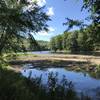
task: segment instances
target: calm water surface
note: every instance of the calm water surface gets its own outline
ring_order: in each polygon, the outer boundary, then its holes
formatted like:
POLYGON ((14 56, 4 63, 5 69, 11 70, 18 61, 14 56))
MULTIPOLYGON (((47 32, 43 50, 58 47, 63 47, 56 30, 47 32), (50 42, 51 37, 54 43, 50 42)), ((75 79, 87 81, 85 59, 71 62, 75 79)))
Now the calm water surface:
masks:
MULTIPOLYGON (((78 93, 81 93, 82 92, 87 94, 93 97, 97 97, 95 96, 99 97, 98 96, 97 92, 100 93, 100 79, 96 80, 98 79, 93 78, 90 76, 88 75, 90 74, 79 72, 69 71, 64 68, 45 68, 47 69, 34 68, 30 69, 29 67, 34 67, 30 64, 26 64, 25 66, 25 70, 24 68, 21 72, 23 76, 28 77, 31 71, 31 74, 32 72, 31 77, 35 78, 33 77, 40 77, 42 75, 43 84, 44 83, 46 83, 48 79, 48 74, 51 72, 56 73, 54 74, 58 73, 58 79, 61 80, 63 76, 63 74, 66 78, 67 79, 73 82, 75 89, 78 93)), ((100 98, 98 99, 92 99, 95 100, 100 100, 100 98)))
POLYGON ((35 51, 30 53, 34 54, 51 54, 51 52, 49 51, 35 51))

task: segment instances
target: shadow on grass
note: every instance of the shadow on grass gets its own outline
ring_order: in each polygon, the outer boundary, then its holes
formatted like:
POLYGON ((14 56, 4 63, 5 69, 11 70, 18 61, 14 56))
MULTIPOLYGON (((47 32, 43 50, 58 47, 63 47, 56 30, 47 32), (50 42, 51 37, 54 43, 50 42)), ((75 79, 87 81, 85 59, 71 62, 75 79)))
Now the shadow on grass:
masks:
POLYGON ((32 100, 34 98, 33 94, 31 90, 31 88, 27 83, 27 79, 22 76, 21 74, 13 72, 13 71, 5 69, 0 68, 0 100, 32 100))

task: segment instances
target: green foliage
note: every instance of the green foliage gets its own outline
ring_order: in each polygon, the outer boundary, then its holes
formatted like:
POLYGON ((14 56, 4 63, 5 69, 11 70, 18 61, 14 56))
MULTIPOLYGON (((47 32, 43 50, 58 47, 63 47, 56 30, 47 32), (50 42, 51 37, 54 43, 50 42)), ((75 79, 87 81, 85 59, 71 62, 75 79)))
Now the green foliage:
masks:
POLYGON ((68 46, 69 42, 69 34, 72 34, 68 32, 64 32, 63 36, 61 37, 63 38, 62 45, 64 50, 69 50, 69 44, 68 46))
POLYGON ((69 47, 70 45, 69 50, 71 50, 71 53, 77 53, 79 51, 78 40, 77 42, 78 36, 78 32, 73 32, 73 34, 72 32, 70 36, 69 47))
POLYGON ((83 0, 83 4, 84 2, 83 7, 83 8, 88 9, 88 10, 91 14, 90 18, 92 19, 94 23, 99 23, 100 25, 100 0, 83 0))
POLYGON ((3 100, 30 100, 34 99, 34 96, 30 88, 32 87, 29 87, 27 83, 27 79, 23 77, 19 74, 9 70, 5 69, 1 69, 1 66, 0 69, 0 99, 3 100))
POLYGON ((37 41, 38 43, 41 51, 42 50, 49 50, 49 42, 47 41, 39 40, 37 41))
MULTIPOLYGON (((30 39, 34 39, 34 38, 31 33, 31 32, 35 33, 42 30, 48 30, 47 27, 46 21, 50 19, 49 18, 45 13, 44 11, 43 13, 43 7, 41 8, 37 5, 35 4, 37 3, 31 2, 31 3, 26 0, 0 0, 0 55, 3 52, 7 52, 13 50, 17 51, 17 47, 20 46, 22 48, 24 48, 23 45, 22 37, 26 38, 29 37, 33 37, 30 39)), ((35 42, 34 43, 35 45, 35 42)))
POLYGON ((55 41, 57 49, 62 50, 62 36, 61 35, 57 35, 55 39, 55 41))
POLYGON ((83 31, 81 32, 83 33, 79 34, 78 42, 81 50, 82 51, 93 51, 95 47, 94 46, 93 39, 92 41, 91 35, 88 31, 87 29, 83 31))
POLYGON ((62 39, 63 43, 63 48, 64 50, 68 50, 72 52, 73 53, 77 51, 79 51, 78 42, 77 40, 78 36, 78 32, 64 32, 63 37, 63 41, 62 39))
POLYGON ((85 26, 82 21, 70 19, 68 18, 65 19, 68 20, 64 23, 62 24, 68 26, 66 31, 68 31, 74 27, 72 26, 76 26, 81 28, 85 26))
POLYGON ((54 48, 55 46, 57 50, 67 50, 72 52, 70 53, 76 53, 82 51, 90 51, 94 50, 94 45, 92 40, 90 36, 89 38, 90 32, 89 34, 87 30, 84 30, 84 32, 82 31, 83 32, 79 31, 68 32, 64 32, 61 36, 60 34, 60 38, 59 36, 53 37, 53 40, 50 41, 52 49, 54 50, 53 46, 54 48))
POLYGON ((89 16, 83 20, 87 20, 92 22, 90 23, 92 24, 88 25, 83 22, 79 20, 75 20, 73 19, 67 18, 67 21, 63 24, 67 26, 66 32, 67 31, 68 31, 74 27, 72 26, 76 26, 80 28, 80 30, 86 30, 87 32, 86 31, 85 36, 84 33, 84 31, 81 31, 82 35, 84 35, 84 36, 82 36, 84 39, 80 44, 83 42, 88 43, 82 47, 81 45, 81 50, 82 48, 87 51, 88 50, 93 50, 94 46, 97 47, 98 44, 100 44, 100 0, 83 0, 82 12, 84 8, 85 9, 88 10, 89 14, 90 12, 90 16, 89 16))
POLYGON ((56 53, 57 49, 56 44, 56 40, 54 36, 52 39, 51 37, 50 43, 50 47, 52 51, 53 49, 56 53))
MULTIPOLYGON (((38 51, 49 50, 49 42, 48 41, 38 40, 33 39, 35 38, 31 39, 32 37, 29 38, 25 39, 27 38, 23 38, 23 44, 27 52, 28 51, 38 51)), ((22 49, 19 47, 17 47, 21 50, 19 51, 23 50, 23 47, 22 49)))
POLYGON ((88 27, 81 30, 74 31, 70 32, 65 31, 62 35, 59 35, 52 38, 50 42, 51 44, 51 50, 55 50, 54 49, 56 46, 56 50, 66 50, 72 52, 70 53, 85 52, 83 53, 88 52, 90 52, 96 50, 100 50, 100 46, 99 45, 100 41, 100 37, 99 30, 98 28, 93 26, 94 25, 89 25, 88 27), (92 28, 94 27, 95 29, 92 28), (96 31, 93 31, 94 30, 96 31))
MULTIPOLYGON (((100 25, 100 0, 83 0, 83 5, 81 10, 83 11, 83 9, 89 10, 87 11, 90 13, 90 17, 89 15, 85 20, 88 20, 86 19, 91 20, 92 20, 92 24, 95 24, 97 28, 99 24, 100 25)), ((69 29, 74 27, 72 26, 77 26, 81 28, 83 28, 83 27, 88 25, 84 24, 84 22, 78 20, 74 20, 69 18, 66 18, 67 20, 68 21, 63 24, 68 26, 68 29, 66 30, 70 30, 69 29)), ((99 26, 99 27, 100 27, 100 26, 99 26)))
POLYGON ((32 42, 29 46, 28 48, 27 46, 27 50, 30 51, 42 51, 49 50, 49 42, 47 41, 39 40, 38 39, 34 45, 34 42, 32 42))

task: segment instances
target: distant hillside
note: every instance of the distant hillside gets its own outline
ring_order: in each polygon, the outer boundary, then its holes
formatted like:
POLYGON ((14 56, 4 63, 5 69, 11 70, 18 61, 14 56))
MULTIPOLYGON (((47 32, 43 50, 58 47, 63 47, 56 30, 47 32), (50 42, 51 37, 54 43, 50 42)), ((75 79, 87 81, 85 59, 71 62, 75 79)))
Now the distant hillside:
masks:
POLYGON ((38 40, 34 41, 36 40, 30 41, 28 38, 27 40, 25 39, 24 38, 23 43, 27 51, 38 51, 49 50, 49 42, 48 41, 38 40))

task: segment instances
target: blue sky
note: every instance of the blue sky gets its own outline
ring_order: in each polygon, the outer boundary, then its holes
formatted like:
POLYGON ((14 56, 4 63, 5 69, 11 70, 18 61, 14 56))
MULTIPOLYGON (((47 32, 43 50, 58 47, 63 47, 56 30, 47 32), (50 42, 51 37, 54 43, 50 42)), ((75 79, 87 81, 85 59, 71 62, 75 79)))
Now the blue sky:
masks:
MULTIPOLYGON (((47 15, 49 15, 52 21, 47 22, 49 26, 49 30, 51 31, 48 32, 42 31, 38 33, 35 35, 34 36, 36 40, 44 40, 49 41, 51 37, 55 36, 56 35, 61 34, 66 30, 66 26, 63 26, 63 23, 66 21, 65 18, 69 18, 83 20, 90 14, 85 10, 81 12, 82 2, 82 0, 65 0, 67 1, 61 0, 37 0, 39 5, 41 6, 46 5, 46 8, 45 8, 47 15)), ((76 29, 78 28, 74 28, 74 30, 76 29)), ((84 22, 88 23, 87 21, 84 22)))

